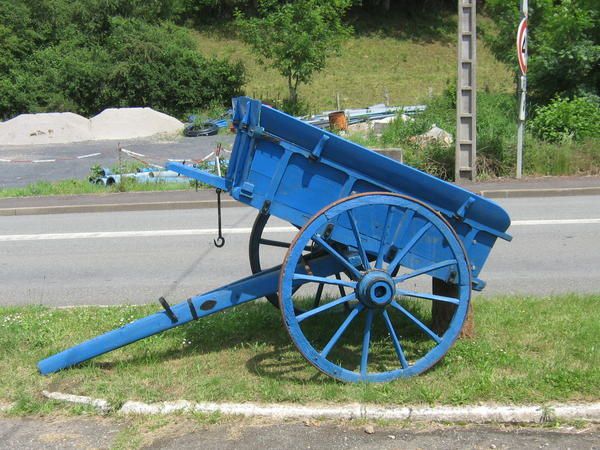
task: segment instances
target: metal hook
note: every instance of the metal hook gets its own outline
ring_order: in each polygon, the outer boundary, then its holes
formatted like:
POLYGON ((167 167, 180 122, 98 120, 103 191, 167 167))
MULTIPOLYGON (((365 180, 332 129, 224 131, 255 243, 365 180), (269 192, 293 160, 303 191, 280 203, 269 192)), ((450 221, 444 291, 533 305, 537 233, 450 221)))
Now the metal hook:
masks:
POLYGON ((217 237, 219 238, 213 240, 214 245, 218 248, 220 248, 224 246, 225 244, 225 239, 221 236, 217 237))
POLYGON ((219 248, 223 247, 225 244, 225 240, 222 234, 222 230, 221 207, 221 194, 222 190, 218 187, 216 190, 217 197, 218 219, 218 235, 217 239, 214 239, 213 242, 216 247, 219 248))

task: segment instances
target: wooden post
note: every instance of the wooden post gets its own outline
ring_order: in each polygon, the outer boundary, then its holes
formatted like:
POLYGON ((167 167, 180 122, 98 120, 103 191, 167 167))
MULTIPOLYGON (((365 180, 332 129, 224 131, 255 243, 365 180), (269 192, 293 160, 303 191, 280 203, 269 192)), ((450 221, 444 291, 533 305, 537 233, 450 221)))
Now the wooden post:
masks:
MULTIPOLYGON (((432 331, 441 336, 447 330, 455 310, 456 306, 450 303, 442 302, 432 302, 432 331)), ((458 289, 456 285, 434 278, 432 289, 433 294, 457 298, 458 296, 458 289)), ((473 338, 475 335, 475 329, 472 305, 470 304, 465 322, 458 338, 473 338)))

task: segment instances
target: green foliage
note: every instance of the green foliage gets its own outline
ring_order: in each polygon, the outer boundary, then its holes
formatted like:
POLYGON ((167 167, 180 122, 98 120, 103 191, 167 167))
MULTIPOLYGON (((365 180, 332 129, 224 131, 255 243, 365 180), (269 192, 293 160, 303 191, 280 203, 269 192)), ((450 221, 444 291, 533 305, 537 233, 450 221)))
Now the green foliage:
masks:
POLYGON ((88 115, 94 114, 107 107, 132 106, 148 106, 176 115, 212 105, 229 103, 231 97, 240 94, 244 79, 244 70, 241 63, 231 64, 227 60, 204 58, 197 50, 196 43, 188 30, 162 20, 175 14, 175 2, 127 2, 120 0, 91 0, 72 2, 60 0, 40 0, 34 5, 30 2, 0 0, 0 46, 8 56, 0 61, 3 76, 0 80, 0 117, 7 118, 23 112, 58 111, 68 110, 88 115))
POLYGON ((234 96, 240 94, 244 78, 241 62, 233 65, 224 60, 214 59, 207 60, 197 52, 188 32, 170 23, 152 26, 138 20, 115 18, 113 22, 113 31, 106 43, 116 61, 109 74, 109 87, 107 91, 110 102, 130 106, 140 102, 149 105, 159 105, 161 109, 180 115, 197 107, 208 107, 215 103, 225 104, 234 96))
POLYGON ((516 161, 517 103, 514 95, 479 92, 477 98, 477 170, 480 177, 508 176, 512 174, 516 161))
MULTIPOLYGON (((559 99, 548 106, 539 109, 535 119, 530 124, 536 135, 527 135, 524 153, 524 170, 525 174, 540 175, 598 174, 600 169, 600 138, 599 134, 600 114, 597 101, 587 98, 578 98, 571 101, 559 99), (579 140, 566 139, 565 135, 579 140)), ((456 127, 455 88, 451 85, 443 95, 434 97, 428 101, 427 110, 408 123, 398 120, 384 131, 380 144, 390 147, 401 147, 407 164, 442 178, 452 180, 454 172, 454 146, 446 147, 439 144, 420 145, 413 137, 426 132, 434 124, 454 135, 456 127)), ((477 169, 479 178, 511 176, 514 172, 516 163, 517 104, 514 95, 479 92, 477 99, 477 169)))
POLYGON ((438 143, 431 143, 423 145, 416 141, 414 137, 427 132, 434 124, 454 135, 456 120, 455 116, 456 88, 449 87, 442 95, 431 98, 428 103, 426 111, 415 116, 413 120, 405 122, 399 119, 386 128, 382 136, 383 146, 402 147, 404 162, 409 165, 446 180, 452 179, 454 172, 454 155, 455 151, 453 146, 449 147, 438 143))
MULTIPOLYGON (((530 0, 529 28, 528 37, 529 60, 528 83, 531 97, 536 104, 544 104, 557 95, 564 97, 571 97, 585 93, 597 94, 600 86, 600 13, 597 2, 593 0, 567 0, 559 2, 551 0, 530 0)), ((503 0, 487 0, 486 5, 487 13, 493 18, 498 30, 497 34, 486 33, 486 39, 498 58, 510 64, 517 69, 515 37, 519 16, 519 2, 507 2, 503 0)))
POLYGON ((289 3, 280 4, 275 0, 261 0, 259 4, 260 18, 249 18, 238 12, 236 19, 236 24, 240 31, 240 36, 255 49, 261 62, 274 68, 287 79, 289 92, 289 101, 293 106, 298 102, 297 91, 299 84, 310 83, 314 74, 322 70, 325 66, 328 57, 339 52, 342 41, 350 35, 352 29, 342 24, 342 18, 351 4, 350 0, 325 1, 321 0, 300 0, 289 3))
POLYGON ((532 136, 525 142, 529 142, 526 146, 524 158, 524 170, 527 174, 549 176, 580 174, 587 175, 600 175, 600 139, 596 138, 588 138, 579 142, 565 141, 554 143, 543 141, 538 141, 532 136))
POLYGON ((568 140, 580 140, 589 137, 600 138, 600 101, 598 98, 584 97, 576 97, 572 99, 565 99, 558 97, 551 101, 548 105, 538 108, 531 123, 531 127, 534 134, 541 139, 552 142, 556 142, 568 140))

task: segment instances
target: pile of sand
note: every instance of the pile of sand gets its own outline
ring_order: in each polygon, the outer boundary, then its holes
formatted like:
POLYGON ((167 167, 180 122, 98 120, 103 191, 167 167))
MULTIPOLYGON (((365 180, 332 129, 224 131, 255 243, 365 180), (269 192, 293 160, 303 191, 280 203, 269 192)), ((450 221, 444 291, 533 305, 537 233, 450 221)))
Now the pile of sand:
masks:
POLYGON ((177 134, 183 130, 184 124, 177 119, 149 108, 111 108, 105 110, 91 119, 72 113, 55 113, 23 114, 0 124, 0 146, 7 145, 59 144, 85 141, 102 140, 118 140, 133 139, 153 136, 159 134, 177 134))
POLYGON ((158 134, 172 134, 179 133, 183 130, 184 124, 178 120, 166 114, 154 110, 150 108, 109 108, 94 117, 90 119, 92 131, 95 140, 133 139, 152 136, 158 134))
POLYGON ((79 115, 72 113, 42 113, 40 114, 23 114, 5 122, 0 127, 0 145, 24 145, 58 143, 65 143, 92 140, 91 124, 89 120, 79 115))

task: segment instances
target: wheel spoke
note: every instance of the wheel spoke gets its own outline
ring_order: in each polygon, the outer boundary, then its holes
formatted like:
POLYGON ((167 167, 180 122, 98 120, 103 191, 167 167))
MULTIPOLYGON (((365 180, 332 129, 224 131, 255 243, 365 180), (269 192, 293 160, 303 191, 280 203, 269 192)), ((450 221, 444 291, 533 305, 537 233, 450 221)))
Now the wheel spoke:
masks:
POLYGON ((391 322, 391 320, 386 310, 383 310, 383 316, 391 337, 395 350, 400 362, 403 369, 408 368, 408 363, 406 359, 402 348, 398 338, 391 322))
POLYGON ((438 344, 441 342, 441 338, 425 325, 418 319, 407 310, 395 301, 392 301, 391 304, 392 306, 401 312, 412 321, 427 334, 438 344))
POLYGON ((355 293, 351 293, 351 294, 320 306, 314 309, 305 312, 296 316, 297 321, 300 322, 315 315, 332 308, 338 305, 355 299, 355 293))
POLYGON ((317 289, 316 295, 313 304, 313 308, 317 308, 320 304, 321 299, 324 286, 324 284, 319 284, 319 286, 317 289))
POLYGON ((354 319, 364 308, 363 304, 359 304, 355 309, 353 309, 333 336, 323 349, 320 354, 325 359, 329 353, 336 344, 340 338, 354 319))
POLYGON ((429 222, 421 228, 395 257, 388 267, 388 272, 393 273, 399 264, 400 262, 425 233, 431 228, 432 224, 433 223, 429 222))
POLYGON ((459 299, 454 298, 450 297, 437 295, 433 294, 422 293, 400 289, 396 289, 396 294, 398 295, 416 298, 426 299, 434 301, 440 301, 457 305, 459 304, 459 299))
POLYGON ((386 217, 382 233, 380 246, 377 257, 375 268, 381 269, 383 265, 383 260, 385 247, 385 243, 387 235, 387 230, 391 216, 392 211, 392 207, 388 205, 387 210, 386 217))
POLYGON ((289 248, 291 243, 279 241, 269 239, 261 238, 258 243, 269 246, 285 248, 289 248))
POLYGON ((369 259, 368 261, 367 255, 360 237, 360 232, 358 226, 354 217, 351 210, 348 210, 347 213, 357 245, 357 249, 358 249, 361 260, 363 264, 364 270, 369 270, 370 268, 369 259))
POLYGON ((361 361, 360 369, 362 378, 365 378, 367 374, 367 370, 369 350, 370 344, 371 331, 373 320, 373 314, 374 314, 372 309, 368 309, 363 338, 362 350, 361 361))
POLYGON ((394 278, 394 283, 399 283, 415 277, 438 269, 456 264, 458 262, 454 259, 450 260, 447 260, 418 269, 408 274, 403 275, 399 277, 394 278))
POLYGON ((345 258, 337 251, 332 247, 323 239, 317 234, 311 238, 320 245, 329 253, 334 257, 349 270, 354 274, 356 278, 360 278, 361 275, 359 271, 345 258))
MULTIPOLYGON (((336 274, 336 279, 327 278, 318 276, 299 274, 294 274, 293 277, 294 280, 301 280, 309 282, 317 282, 321 284, 328 284, 332 285, 345 286, 351 288, 356 288, 357 284, 356 282, 343 280, 339 279, 339 274, 336 274)), ((346 295, 343 292, 342 295, 346 295)))

